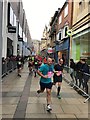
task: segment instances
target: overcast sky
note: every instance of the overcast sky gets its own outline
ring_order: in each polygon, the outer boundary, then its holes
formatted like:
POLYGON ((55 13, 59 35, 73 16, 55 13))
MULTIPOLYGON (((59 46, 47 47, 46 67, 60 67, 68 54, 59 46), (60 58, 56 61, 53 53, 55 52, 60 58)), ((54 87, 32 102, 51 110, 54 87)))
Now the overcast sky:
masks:
POLYGON ((26 13, 26 17, 28 22, 29 27, 32 40, 33 39, 35 39, 40 40, 42 36, 42 35, 45 25, 48 25, 49 22, 51 18, 51 16, 52 18, 56 10, 58 10, 59 7, 60 9, 66 0, 28 0, 28 2, 25 1, 27 0, 21 0, 23 1, 23 5, 26 13))

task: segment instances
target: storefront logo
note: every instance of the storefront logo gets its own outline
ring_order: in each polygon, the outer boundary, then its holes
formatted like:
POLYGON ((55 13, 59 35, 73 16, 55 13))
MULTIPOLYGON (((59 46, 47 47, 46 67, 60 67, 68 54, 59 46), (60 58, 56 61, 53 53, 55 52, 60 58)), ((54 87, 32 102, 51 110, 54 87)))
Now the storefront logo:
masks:
POLYGON ((67 34, 68 36, 72 36, 73 34, 72 30, 67 30, 67 34))

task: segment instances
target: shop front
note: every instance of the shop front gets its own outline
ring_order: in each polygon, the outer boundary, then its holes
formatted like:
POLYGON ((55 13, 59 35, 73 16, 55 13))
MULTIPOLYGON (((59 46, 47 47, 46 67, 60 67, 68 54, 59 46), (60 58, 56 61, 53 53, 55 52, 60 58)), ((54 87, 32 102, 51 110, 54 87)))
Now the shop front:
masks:
POLYGON ((81 57, 86 58, 88 63, 90 64, 90 46, 89 48, 90 42, 90 38, 89 40, 90 33, 90 29, 83 31, 80 33, 79 33, 75 36, 73 36, 72 43, 72 58, 77 62, 80 58, 81 57))
POLYGON ((69 58, 70 48, 69 50, 70 46, 69 48, 70 44, 70 38, 68 38, 64 40, 61 44, 57 45, 56 46, 56 47, 57 61, 60 57, 61 58, 64 60, 65 65, 69 65, 69 58))

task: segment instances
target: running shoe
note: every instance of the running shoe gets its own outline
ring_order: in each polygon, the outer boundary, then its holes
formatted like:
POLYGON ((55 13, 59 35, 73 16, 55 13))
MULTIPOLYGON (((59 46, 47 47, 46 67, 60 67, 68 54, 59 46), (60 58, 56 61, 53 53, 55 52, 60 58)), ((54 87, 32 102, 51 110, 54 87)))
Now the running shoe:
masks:
POLYGON ((37 90, 37 92, 36 96, 39 97, 40 97, 40 90, 37 90))
POLYGON ((51 111, 52 109, 50 105, 51 104, 47 105, 47 111, 51 111))
POLYGON ((61 94, 57 95, 58 99, 61 99, 61 95, 59 95, 61 94))

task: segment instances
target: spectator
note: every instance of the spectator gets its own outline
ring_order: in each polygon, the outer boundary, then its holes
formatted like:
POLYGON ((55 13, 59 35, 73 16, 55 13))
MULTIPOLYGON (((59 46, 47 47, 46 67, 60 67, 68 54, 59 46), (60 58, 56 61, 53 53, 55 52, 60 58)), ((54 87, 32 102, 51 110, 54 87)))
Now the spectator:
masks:
POLYGON ((88 84, 87 84, 89 79, 89 75, 86 74, 89 74, 89 67, 86 62, 85 59, 82 59, 82 66, 83 78, 83 88, 88 95, 88 84))
POLYGON ((80 89, 82 82, 83 84, 82 79, 82 71, 81 73, 82 67, 82 59, 79 59, 81 60, 77 63, 76 64, 76 74, 75 78, 76 82, 76 85, 78 85, 78 79, 79 81, 79 87, 80 89))
POLYGON ((74 75, 75 67, 75 63, 73 59, 70 59, 70 75, 72 79, 71 84, 72 86, 74 82, 74 75))

